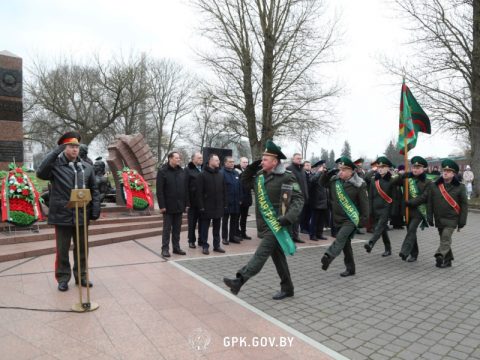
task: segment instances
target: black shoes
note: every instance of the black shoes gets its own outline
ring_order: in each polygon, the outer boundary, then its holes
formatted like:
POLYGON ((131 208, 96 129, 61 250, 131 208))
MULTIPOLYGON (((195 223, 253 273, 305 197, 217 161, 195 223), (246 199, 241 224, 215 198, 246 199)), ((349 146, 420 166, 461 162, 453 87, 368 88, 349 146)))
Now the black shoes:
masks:
POLYGON ((68 290, 68 282, 63 281, 58 283, 58 290, 62 292, 64 292, 68 290))
POLYGON ((284 299, 288 297, 293 297, 294 295, 294 293, 292 292, 288 292, 280 291, 273 295, 272 299, 275 300, 280 300, 284 299))
POLYGON ((189 243, 189 248, 195 249, 196 247, 195 243, 189 243))
POLYGON ((371 253, 372 249, 372 246, 368 243, 367 242, 364 246, 365 249, 367 253, 371 253))
POLYGON ((165 249, 167 250, 162 250, 162 254, 161 252, 162 257, 169 257, 171 256, 169 252, 169 250, 165 249))
POLYGON ((410 262, 414 262, 417 261, 417 257, 413 257, 412 255, 409 255, 408 259, 405 261, 412 263, 410 262))
POLYGON ((186 252, 183 250, 179 248, 180 249, 174 249, 173 252, 175 254, 182 255, 186 255, 186 252))
POLYGON ((227 245, 229 245, 229 241, 225 239, 223 239, 222 242, 222 244, 227 245))
MULTIPOLYGON (((87 280, 85 279, 81 279, 81 286, 83 287, 87 287, 87 280)), ((93 283, 92 282, 88 282, 88 287, 93 287, 93 283)), ((79 280, 75 279, 75 284, 78 285, 78 281, 79 280)), ((67 288, 68 290, 68 285, 67 288)), ((59 285, 60 287, 60 284, 59 285)))
POLYGON ((219 247, 220 248, 214 248, 213 252, 214 250, 214 252, 225 253, 225 250, 223 248, 219 247))
POLYGON ((293 241, 296 243, 304 243, 306 242, 298 238, 294 238, 293 241))
POLYGON ((313 241, 318 241, 319 239, 315 236, 310 236, 310 238, 309 239, 313 241))
POLYGON ((355 275, 355 271, 347 270, 343 271, 345 272, 340 273, 341 278, 342 277, 346 277, 355 275))
POLYGON ((333 257, 332 257, 325 253, 321 259, 322 267, 322 269, 326 271, 328 268, 330 264, 333 260, 333 257))
POLYGON ((401 253, 399 253, 399 257, 403 260, 401 261, 406 261, 407 260, 407 256, 406 256, 401 253))
POLYGON ((242 240, 240 237, 236 236, 234 236, 233 239, 230 239, 229 242, 237 244, 240 244, 242 240))
POLYGON ((327 240, 327 238, 323 236, 321 236, 317 238, 320 240, 327 240))
POLYGON ((209 255, 209 251, 208 248, 203 248, 202 253, 205 255, 209 255))
POLYGON ((250 240, 253 238, 251 237, 246 234, 242 234, 242 239, 246 240, 250 240))
POLYGON ((235 295, 237 295, 240 289, 243 284, 243 281, 239 278, 232 279, 224 277, 223 280, 224 284, 229 287, 231 292, 235 295))
POLYGON ((447 268, 452 266, 452 264, 450 260, 446 260, 441 264, 440 268, 447 268))
POLYGON ((391 250, 386 250, 384 251, 386 252, 382 253, 382 257, 386 257, 391 255, 391 250))

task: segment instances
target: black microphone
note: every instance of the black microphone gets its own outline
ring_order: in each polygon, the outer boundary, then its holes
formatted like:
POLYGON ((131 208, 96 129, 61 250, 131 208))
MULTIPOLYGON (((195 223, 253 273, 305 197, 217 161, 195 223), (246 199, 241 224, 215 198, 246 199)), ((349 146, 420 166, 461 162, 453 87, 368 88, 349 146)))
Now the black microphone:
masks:
POLYGON ((74 173, 75 184, 74 188, 77 189, 78 189, 77 178, 77 172, 75 166, 73 162, 69 162, 69 166, 73 169, 74 173))

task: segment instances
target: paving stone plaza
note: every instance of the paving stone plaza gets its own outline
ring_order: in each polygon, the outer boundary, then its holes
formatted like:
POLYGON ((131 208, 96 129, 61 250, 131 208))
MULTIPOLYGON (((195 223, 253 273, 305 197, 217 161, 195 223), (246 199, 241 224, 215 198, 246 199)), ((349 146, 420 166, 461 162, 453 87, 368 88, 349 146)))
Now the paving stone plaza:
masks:
MULTIPOLYGON (((480 274, 479 267, 480 245, 479 230, 480 214, 470 213, 467 227, 455 233, 453 246, 455 259, 453 267, 448 269, 435 268, 433 255, 438 245, 437 230, 429 229, 419 233, 420 256, 417 262, 405 263, 397 256, 405 230, 390 231, 394 255, 386 258, 380 257, 384 246, 380 240, 370 255, 363 248, 363 241, 356 242, 353 246, 358 273, 353 277, 341 278, 338 274, 344 270, 342 257, 337 258, 326 273, 320 269, 320 259, 324 252, 322 247, 303 248, 288 261, 295 287, 295 297, 282 302, 274 302, 271 297, 279 288, 278 280, 273 263, 269 260, 263 271, 247 283, 238 296, 253 306, 347 357, 353 359, 467 359, 480 358, 480 274)), ((250 255, 181 261, 182 265, 222 287, 222 275, 231 276, 248 261, 250 255)), ((367 239, 367 235, 357 235, 356 240, 367 239)))

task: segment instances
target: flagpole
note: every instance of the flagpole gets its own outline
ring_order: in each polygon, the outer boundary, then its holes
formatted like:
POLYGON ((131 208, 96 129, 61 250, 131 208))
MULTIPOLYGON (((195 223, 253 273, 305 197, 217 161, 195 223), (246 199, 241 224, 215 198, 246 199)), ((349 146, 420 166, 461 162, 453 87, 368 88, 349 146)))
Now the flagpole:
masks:
MULTIPOLYGON (((405 194, 404 192, 405 201, 408 201, 409 195, 409 189, 408 174, 409 170, 408 165, 408 143, 406 133, 406 126, 403 127, 404 137, 404 154, 405 178, 405 185, 404 183, 405 194)), ((409 219, 409 210, 408 206, 405 206, 405 221, 408 229, 409 219)), ((405 83, 405 75, 403 75, 403 86, 405 83)))

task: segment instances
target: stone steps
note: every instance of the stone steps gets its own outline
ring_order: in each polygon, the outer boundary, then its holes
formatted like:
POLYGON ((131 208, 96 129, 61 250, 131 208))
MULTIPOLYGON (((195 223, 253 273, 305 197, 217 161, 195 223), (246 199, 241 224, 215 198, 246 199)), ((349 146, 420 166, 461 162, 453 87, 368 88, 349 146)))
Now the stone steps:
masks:
MULTIPOLYGON (((163 221, 162 216, 154 213, 153 215, 134 215, 127 213, 123 215, 108 213, 108 215, 96 221, 92 221, 89 227, 89 246, 97 246, 138 239, 156 236, 160 239, 163 229, 163 221)), ((55 253, 56 249, 54 227, 42 222, 39 226, 39 232, 35 233, 30 230, 19 230, 9 233, 5 231, 0 233, 0 262, 12 261, 30 257, 55 253)), ((182 223, 182 231, 187 230, 187 218, 185 214, 182 223)))

